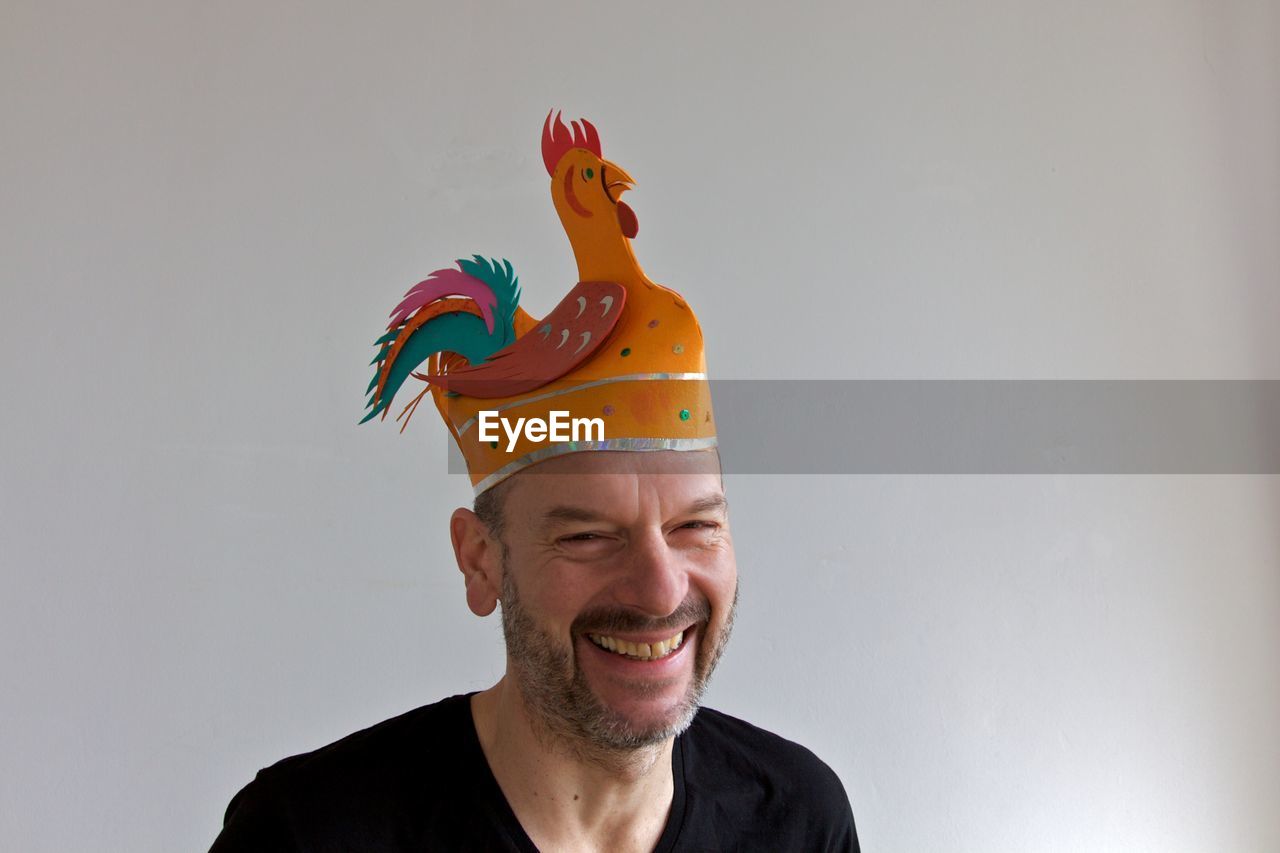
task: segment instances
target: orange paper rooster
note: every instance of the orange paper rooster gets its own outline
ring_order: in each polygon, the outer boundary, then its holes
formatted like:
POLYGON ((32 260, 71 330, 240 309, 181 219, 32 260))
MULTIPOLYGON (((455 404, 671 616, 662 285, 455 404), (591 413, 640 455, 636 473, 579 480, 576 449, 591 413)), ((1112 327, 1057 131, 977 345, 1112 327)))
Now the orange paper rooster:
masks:
MULTIPOLYGON (((548 114, 542 133, 542 155, 551 180, 551 196, 577 261, 579 282, 544 319, 534 320, 519 306, 520 286, 509 261, 489 261, 478 255, 457 261, 457 268, 440 269, 410 290, 392 313, 387 332, 379 340, 365 422, 388 411, 397 392, 411 375, 428 384, 398 415, 406 424, 424 395, 433 391, 436 403, 464 453, 478 491, 530 461, 531 447, 505 453, 475 438, 475 414, 481 409, 532 411, 552 397, 559 407, 604 418, 609 438, 600 449, 699 449, 715 445, 701 335, 695 316, 679 294, 648 279, 637 262, 630 242, 639 233, 636 215, 620 196, 635 184, 625 169, 603 158, 596 127, 584 119, 567 127, 558 115, 548 114)), ((538 458, 554 455, 542 447, 538 458)))

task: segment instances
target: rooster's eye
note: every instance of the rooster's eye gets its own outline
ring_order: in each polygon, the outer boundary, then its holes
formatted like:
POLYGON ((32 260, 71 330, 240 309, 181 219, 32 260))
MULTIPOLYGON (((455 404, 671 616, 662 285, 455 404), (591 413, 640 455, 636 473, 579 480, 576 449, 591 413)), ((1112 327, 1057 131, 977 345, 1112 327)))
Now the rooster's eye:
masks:
POLYGON ((594 177, 594 173, 592 168, 589 167, 584 170, 584 175, 585 179, 590 180, 594 177))

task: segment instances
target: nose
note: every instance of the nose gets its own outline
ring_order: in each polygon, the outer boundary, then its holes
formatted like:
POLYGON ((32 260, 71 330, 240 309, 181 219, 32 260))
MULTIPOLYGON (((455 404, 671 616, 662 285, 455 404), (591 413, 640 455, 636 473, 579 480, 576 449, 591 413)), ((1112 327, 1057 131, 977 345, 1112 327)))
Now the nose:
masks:
POLYGON ((671 547, 661 532, 656 531, 652 534, 632 541, 625 569, 626 573, 620 584, 619 595, 620 601, 657 619, 672 613, 684 600, 688 592, 689 578, 684 558, 680 551, 671 547))

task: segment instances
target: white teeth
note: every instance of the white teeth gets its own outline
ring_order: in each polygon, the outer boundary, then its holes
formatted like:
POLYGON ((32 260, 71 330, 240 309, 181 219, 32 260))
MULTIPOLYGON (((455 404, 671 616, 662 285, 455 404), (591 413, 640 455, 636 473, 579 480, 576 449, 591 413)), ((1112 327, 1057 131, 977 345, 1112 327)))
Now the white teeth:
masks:
POLYGON ((595 644, 607 650, 626 656, 643 660, 650 660, 663 658, 678 649, 683 642, 684 632, 680 631, 675 635, 667 639, 653 643, 636 643, 607 636, 590 634, 588 636, 595 644))

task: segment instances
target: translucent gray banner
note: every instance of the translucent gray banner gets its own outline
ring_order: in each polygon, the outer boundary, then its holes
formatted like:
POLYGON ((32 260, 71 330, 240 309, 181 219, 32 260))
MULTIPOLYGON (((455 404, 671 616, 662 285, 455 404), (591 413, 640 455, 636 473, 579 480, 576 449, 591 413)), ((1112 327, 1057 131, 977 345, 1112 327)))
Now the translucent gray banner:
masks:
MULTIPOLYGON (((711 383, 722 464, 726 473, 759 474, 1280 474, 1280 380, 966 380, 718 380, 711 383)), ((465 463, 450 441, 449 471, 465 474, 465 463)))

